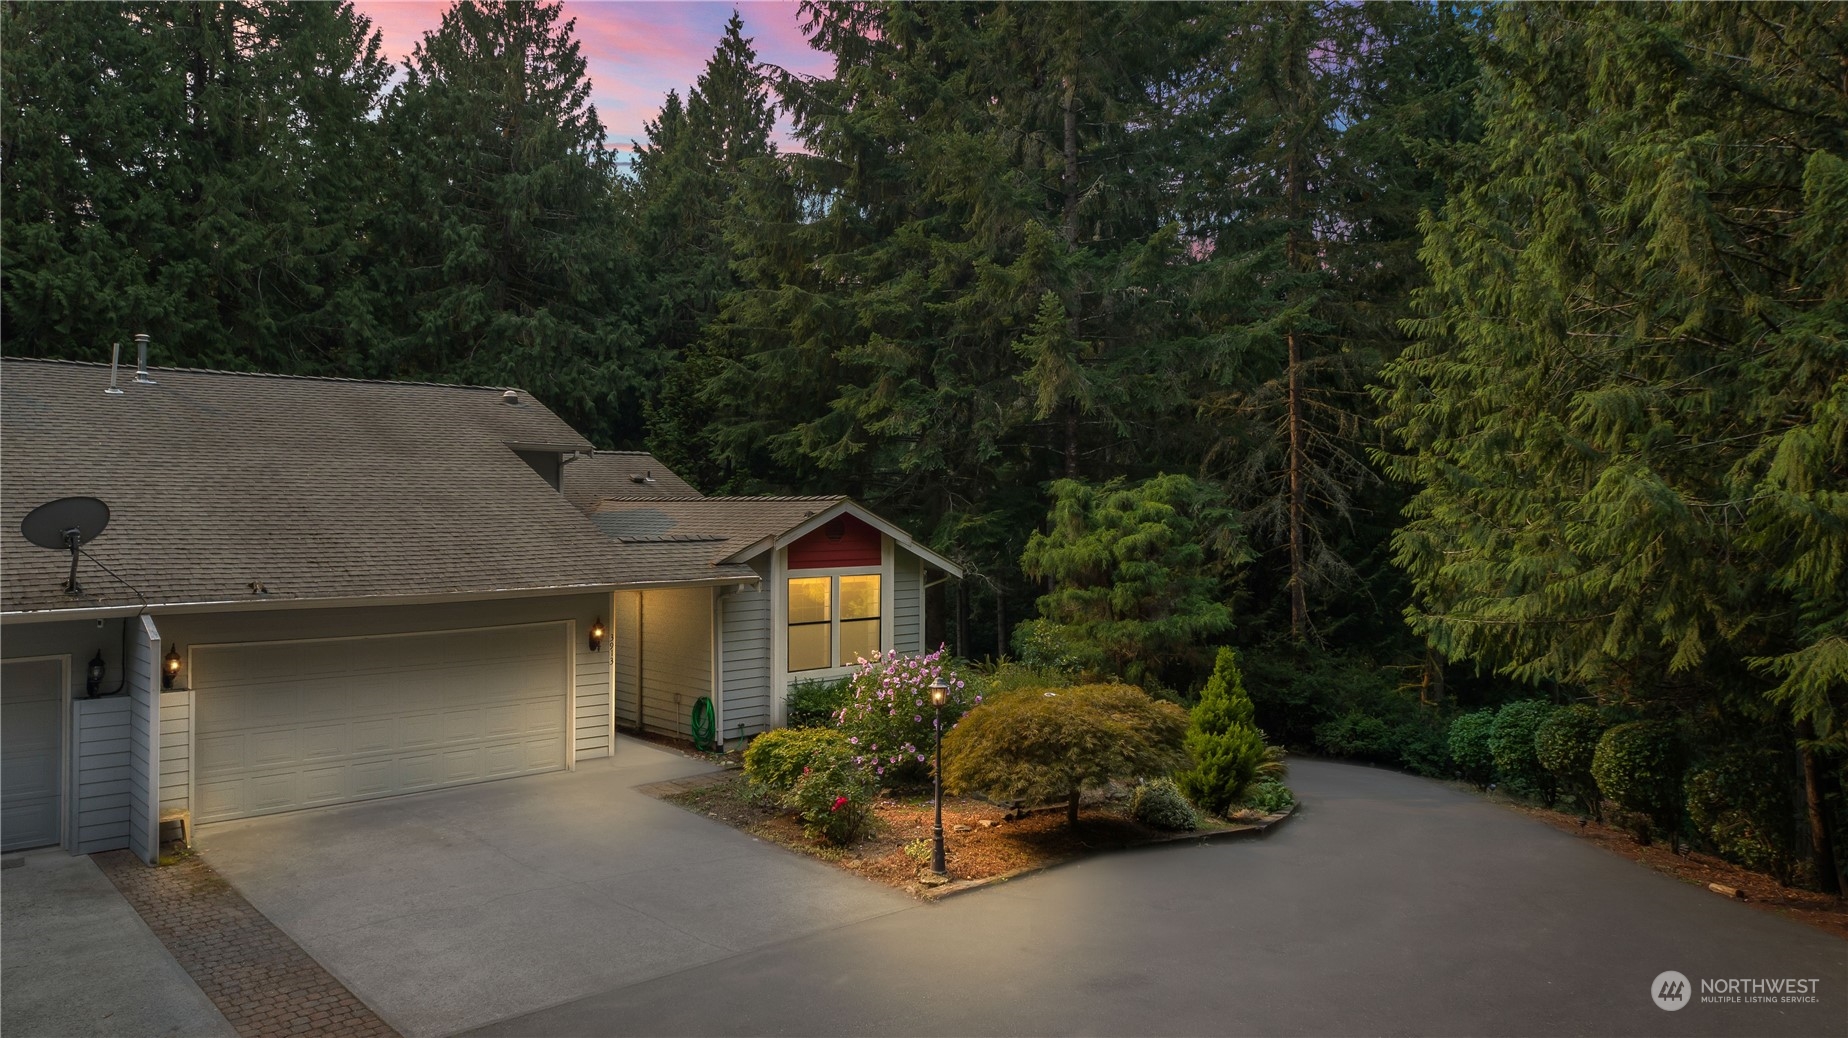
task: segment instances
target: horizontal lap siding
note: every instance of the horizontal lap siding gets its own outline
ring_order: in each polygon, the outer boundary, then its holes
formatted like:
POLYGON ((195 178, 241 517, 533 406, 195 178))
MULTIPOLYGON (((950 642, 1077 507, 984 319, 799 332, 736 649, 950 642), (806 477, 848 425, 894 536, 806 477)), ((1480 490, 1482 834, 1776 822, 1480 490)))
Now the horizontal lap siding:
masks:
POLYGON ((138 630, 131 637, 131 664, 127 672, 130 697, 131 781, 128 844, 130 851, 151 865, 158 855, 160 694, 155 677, 159 664, 160 636, 151 618, 143 614, 138 630))
POLYGON ((642 664, 642 702, 648 731, 690 738, 690 715, 695 700, 711 694, 711 588, 647 591, 642 624, 642 636, 645 641, 642 664))
POLYGON ((595 653, 588 650, 588 632, 580 631, 575 653, 575 759, 582 760, 604 757, 610 754, 609 730, 610 724, 609 666, 613 650, 607 637, 601 649, 595 653))
POLYGON ((724 738, 735 739, 761 732, 771 727, 770 668, 771 664, 770 593, 767 589, 722 595, 722 649, 721 656, 724 738))
POLYGON ((637 728, 637 675, 636 670, 640 640, 638 625, 642 592, 618 592, 616 596, 615 617, 611 628, 613 665, 615 669, 616 703, 616 722, 618 726, 632 730, 637 728))
POLYGON ((919 654, 924 651, 922 627, 922 591, 920 565, 918 558, 901 550, 895 553, 894 567, 893 642, 894 649, 901 654, 919 654))
POLYGON ((183 690, 160 693, 159 805, 161 809, 188 809, 190 805, 192 692, 183 690))
POLYGON ((77 761, 75 850, 85 854, 128 847, 132 789, 135 773, 131 752, 131 702, 127 696, 75 701, 74 752, 77 761))

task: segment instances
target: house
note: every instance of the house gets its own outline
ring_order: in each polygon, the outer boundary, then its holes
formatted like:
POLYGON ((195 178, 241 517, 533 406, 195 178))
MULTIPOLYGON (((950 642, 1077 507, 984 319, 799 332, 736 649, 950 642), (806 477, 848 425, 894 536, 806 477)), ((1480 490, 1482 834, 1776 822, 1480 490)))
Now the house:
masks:
POLYGON ((710 719, 720 739, 737 740, 778 724, 791 679, 840 674, 864 650, 922 651, 925 585, 961 574, 894 526, 846 498, 705 498, 645 454, 602 452, 521 390, 165 369, 114 379, 109 365, 9 358, 0 363, 0 843, 6 851, 57 844, 79 854, 122 847, 153 861, 163 813, 183 813, 200 824, 569 768, 614 753, 618 728, 691 735, 695 713, 710 719), (76 556, 77 592, 67 589, 73 555, 29 543, 20 524, 36 507, 67 497, 98 498, 110 509, 107 527, 76 556))

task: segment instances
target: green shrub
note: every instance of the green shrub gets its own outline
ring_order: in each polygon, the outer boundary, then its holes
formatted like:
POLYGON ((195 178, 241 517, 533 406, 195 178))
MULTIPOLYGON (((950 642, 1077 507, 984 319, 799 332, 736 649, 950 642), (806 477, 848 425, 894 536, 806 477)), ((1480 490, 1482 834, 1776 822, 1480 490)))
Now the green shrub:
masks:
POLYGON ((1505 704, 1497 713, 1491 727, 1489 742, 1495 769, 1503 788, 1517 795, 1538 799, 1550 805, 1554 799, 1556 787, 1551 774, 1538 761, 1535 741, 1536 733, 1556 708, 1551 704, 1540 700, 1523 700, 1505 704))
POLYGON ((1637 721, 1613 726, 1602 735, 1593 756, 1592 774, 1602 795, 1623 809, 1648 819, 1631 827, 1640 843, 1651 842, 1649 823, 1672 836, 1678 832, 1679 815, 1683 799, 1683 762, 1674 726, 1658 721, 1637 721))
POLYGON ((827 727, 833 725, 839 712, 847 703, 850 695, 851 678, 844 677, 833 680, 804 679, 791 682, 785 704, 787 724, 792 728, 827 727))
POLYGON ((1133 781, 1166 776, 1187 761, 1183 745, 1188 715, 1177 706, 1153 701, 1137 687, 1115 684, 1094 684, 1050 689, 1037 694, 1025 690, 973 708, 944 738, 944 784, 953 791, 983 794, 996 801, 1037 803, 1065 800, 1068 822, 1075 827, 1081 791, 1113 781, 1133 781))
POLYGON ((1020 622, 1014 629, 1011 642, 1015 658, 1026 670, 1068 675, 1099 671, 1104 665, 1104 657, 1091 645, 1076 637, 1072 627, 1037 618, 1020 622))
POLYGON ((1073 686, 1082 682, 1068 673, 1060 670, 1029 666, 1019 662, 1005 661, 986 670, 978 670, 964 675, 969 688, 976 698, 986 701, 1005 696, 1026 689, 1039 693, 1045 690, 1073 686))
POLYGON ((1254 707, 1244 688, 1235 653, 1229 648, 1220 649, 1214 671, 1190 716, 1184 745, 1193 764, 1175 776, 1176 784, 1195 804, 1212 813, 1222 815, 1238 802, 1255 779, 1282 773, 1281 751, 1266 745, 1263 733, 1254 726, 1254 707))
POLYGON ((836 716, 837 727, 855 748, 856 762, 871 772, 875 779, 888 785, 926 782, 930 773, 936 715, 930 699, 930 682, 940 677, 949 685, 948 700, 941 713, 946 733, 954 727, 967 710, 981 701, 981 696, 968 687, 966 680, 945 660, 943 649, 921 656, 888 654, 863 662, 851 677, 848 699, 836 716))
POLYGON ((1693 832, 1717 853, 1748 868, 1764 872, 1787 884, 1794 879, 1797 862, 1792 852, 1796 821, 1786 792, 1793 781, 1781 766, 1778 750, 1745 746, 1730 747, 1705 761, 1688 775, 1686 783, 1686 817, 1693 832))
POLYGON ((1485 788, 1494 780, 1494 759, 1491 741, 1495 712, 1491 708, 1457 716, 1451 723, 1447 741, 1449 755, 1459 775, 1481 789, 1485 788))
POLYGON ((760 792, 779 798, 793 787, 805 768, 810 768, 819 760, 851 760, 854 755, 847 736, 831 729, 819 728, 798 729, 786 728, 767 731, 752 739, 743 756, 744 772, 760 792))
POLYGON ((873 817, 871 809, 878 787, 865 769, 854 763, 850 754, 830 752, 819 756, 800 774, 781 802, 797 812, 804 822, 805 832, 812 837, 820 837, 837 846, 845 846, 857 840, 869 829, 873 817))
POLYGON ((1386 721, 1352 709, 1339 717, 1316 726, 1314 733, 1314 743, 1317 749, 1331 756, 1386 764, 1399 763, 1399 748, 1395 733, 1386 721))
POLYGON ((1196 810, 1170 779, 1155 779, 1138 787, 1132 797, 1130 813, 1137 821, 1155 828, 1180 831, 1190 831, 1198 828, 1199 818, 1196 810))
POLYGON ((1281 782, 1273 778, 1266 778, 1253 783, 1247 792, 1241 806, 1267 814, 1275 814, 1292 808, 1296 801, 1291 791, 1281 782))
POLYGON ((1587 704, 1572 704, 1555 709, 1535 732, 1534 743, 1537 762, 1552 775, 1557 788, 1595 816, 1599 814, 1600 795, 1591 773, 1591 767, 1597 744, 1605 726, 1597 710, 1587 704))

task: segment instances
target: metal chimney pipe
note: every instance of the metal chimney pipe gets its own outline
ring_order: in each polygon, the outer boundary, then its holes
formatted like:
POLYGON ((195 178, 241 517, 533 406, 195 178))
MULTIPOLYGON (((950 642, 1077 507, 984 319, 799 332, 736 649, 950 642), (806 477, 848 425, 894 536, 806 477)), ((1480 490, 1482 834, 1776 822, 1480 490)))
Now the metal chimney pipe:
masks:
POLYGON ((104 392, 110 395, 122 395, 124 391, 117 385, 117 371, 119 363, 120 345, 117 341, 112 346, 111 379, 109 387, 104 392))
POLYGON ((158 384, 151 376, 148 369, 148 352, 150 337, 147 333, 137 333, 134 337, 138 349, 137 372, 134 380, 135 384, 152 385, 158 384))

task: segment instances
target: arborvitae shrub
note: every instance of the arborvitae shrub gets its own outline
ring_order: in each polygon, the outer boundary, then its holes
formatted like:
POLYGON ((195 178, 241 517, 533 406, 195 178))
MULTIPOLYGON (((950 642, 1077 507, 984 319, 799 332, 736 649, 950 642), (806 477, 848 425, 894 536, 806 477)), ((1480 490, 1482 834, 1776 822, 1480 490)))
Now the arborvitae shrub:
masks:
POLYGON ((1559 790, 1572 798, 1581 807, 1595 815, 1599 814, 1600 796, 1591 769, 1598 741, 1606 726, 1595 708, 1581 703, 1563 706, 1553 711, 1534 733, 1535 759, 1553 778, 1559 790))
POLYGON ((1636 721, 1612 727, 1601 736, 1593 758, 1592 773, 1602 795, 1620 807, 1648 820, 1631 825, 1640 843, 1651 842, 1650 824, 1673 837, 1677 832, 1683 796, 1683 762, 1676 731, 1672 725, 1658 721, 1636 721))
POLYGON ((1539 799, 1548 804, 1552 803, 1556 787, 1551 773, 1539 764, 1535 743, 1536 732, 1554 711, 1553 705, 1542 700, 1524 700, 1506 704, 1497 713, 1491 728, 1489 742, 1496 772, 1504 789, 1517 795, 1539 799))
POLYGON ((1451 723, 1447 744, 1450 756, 1460 776, 1481 788, 1486 788, 1494 779, 1494 758, 1491 742, 1495 713, 1494 709, 1484 709, 1456 717, 1451 723))
POLYGON ((1174 777, 1181 791, 1203 810, 1222 815, 1239 802, 1252 782, 1261 777, 1282 773, 1281 752, 1265 744, 1263 733, 1255 727, 1253 706, 1244 688, 1235 652, 1223 647, 1218 654, 1214 671, 1190 716, 1185 745, 1193 765, 1174 777))

